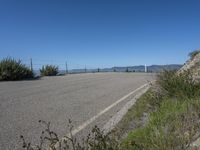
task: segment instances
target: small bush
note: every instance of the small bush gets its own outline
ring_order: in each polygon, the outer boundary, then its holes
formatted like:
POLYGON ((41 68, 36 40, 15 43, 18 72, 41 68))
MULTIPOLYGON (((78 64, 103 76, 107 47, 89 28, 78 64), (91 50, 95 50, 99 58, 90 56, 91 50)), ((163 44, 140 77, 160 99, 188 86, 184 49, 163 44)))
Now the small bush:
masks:
POLYGON ((41 70, 40 68, 40 72, 42 76, 54 76, 58 74, 58 66, 50 65, 45 65, 47 66, 43 66, 41 70))
POLYGON ((162 91, 161 92, 165 94, 166 94, 171 97, 191 98, 196 97, 200 95, 200 83, 194 80, 192 76, 192 73, 188 72, 184 72, 178 75, 176 71, 170 71, 164 70, 164 71, 159 74, 158 74, 157 78, 157 82, 160 87, 162 91))
POLYGON ((16 60, 12 58, 8 57, 9 58, 4 58, 4 59, 0 61, 0 81, 18 80, 19 80, 31 78, 33 78, 33 72, 25 65, 21 63, 21 60, 16 60))
POLYGON ((188 54, 192 60, 198 53, 199 55, 200 51, 200 50, 197 50, 193 51, 188 54))

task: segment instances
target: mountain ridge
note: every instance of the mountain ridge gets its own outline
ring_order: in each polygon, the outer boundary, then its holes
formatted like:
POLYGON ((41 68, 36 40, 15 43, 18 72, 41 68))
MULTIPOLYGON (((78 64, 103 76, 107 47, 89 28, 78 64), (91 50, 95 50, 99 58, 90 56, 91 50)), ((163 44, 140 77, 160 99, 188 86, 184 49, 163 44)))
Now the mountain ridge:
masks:
MULTIPOLYGON (((143 65, 139 65, 135 66, 117 66, 109 68, 99 68, 99 72, 145 72, 145 66, 143 65)), ((168 65, 153 65, 147 66, 147 72, 158 72, 164 70, 162 69, 173 70, 178 70, 182 67, 184 66, 181 64, 170 64, 168 65)), ((84 71, 89 72, 98 72, 98 68, 96 69, 73 69, 68 71, 71 72, 86 72, 84 71)))

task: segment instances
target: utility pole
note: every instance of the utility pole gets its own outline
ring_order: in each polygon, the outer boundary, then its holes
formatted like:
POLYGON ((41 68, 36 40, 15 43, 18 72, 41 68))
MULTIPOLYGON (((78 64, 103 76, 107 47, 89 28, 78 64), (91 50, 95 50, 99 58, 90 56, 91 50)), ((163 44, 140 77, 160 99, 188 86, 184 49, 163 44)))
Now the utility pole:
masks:
POLYGON ((33 73, 33 69, 32 58, 30 58, 30 68, 33 73))
POLYGON ((66 72, 64 73, 68 74, 68 67, 67 60, 65 64, 66 66, 66 72))

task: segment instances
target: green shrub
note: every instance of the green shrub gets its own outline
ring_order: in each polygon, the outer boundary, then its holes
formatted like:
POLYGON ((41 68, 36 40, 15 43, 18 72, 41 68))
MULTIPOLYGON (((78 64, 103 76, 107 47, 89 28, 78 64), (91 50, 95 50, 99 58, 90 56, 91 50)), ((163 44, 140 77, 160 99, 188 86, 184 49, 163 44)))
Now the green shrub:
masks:
POLYGON ((12 58, 8 57, 9 58, 4 58, 4 59, 0 61, 0 81, 18 80, 19 80, 31 78, 33 78, 33 72, 25 65, 21 63, 21 60, 16 60, 12 58))
POLYGON ((199 55, 200 51, 200 50, 197 50, 193 51, 188 54, 192 60, 198 53, 199 55))
POLYGON ((192 76, 192 73, 188 72, 181 73, 179 74, 175 71, 170 71, 164 70, 164 71, 159 74, 158 74, 157 78, 157 82, 161 89, 163 94, 166 94, 171 97, 191 98, 200 96, 200 83, 194 80, 192 76))
POLYGON ((42 76, 54 76, 58 74, 58 66, 50 65, 45 65, 47 66, 43 66, 41 70, 40 68, 40 72, 42 76))

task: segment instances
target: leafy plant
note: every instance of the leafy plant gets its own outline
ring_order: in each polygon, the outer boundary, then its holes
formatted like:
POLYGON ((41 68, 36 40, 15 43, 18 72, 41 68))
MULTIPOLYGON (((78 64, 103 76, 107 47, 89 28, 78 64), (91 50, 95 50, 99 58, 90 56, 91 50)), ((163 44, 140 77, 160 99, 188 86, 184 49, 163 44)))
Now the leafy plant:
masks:
POLYGON ((183 98, 183 97, 187 98, 191 98, 196 97, 200 95, 200 84, 199 82, 194 80, 191 73, 189 71, 178 74, 177 73, 176 71, 172 71, 164 70, 164 71, 159 74, 158 74, 157 78, 157 82, 160 87, 162 91, 161 92, 168 95, 168 96, 175 97, 179 97, 183 98))
POLYGON ((47 66, 43 66, 41 70, 40 68, 40 72, 42 76, 54 76, 58 74, 58 66, 50 65, 45 65, 47 66))
POLYGON ((200 51, 200 50, 197 50, 193 51, 188 54, 192 60, 198 53, 199 55, 200 51))
POLYGON ((8 57, 0 61, 0 81, 18 80, 19 80, 31 78, 33 78, 33 72, 24 64, 22 64, 21 60, 16 60, 12 58, 8 57))

